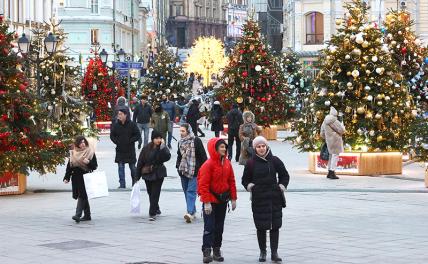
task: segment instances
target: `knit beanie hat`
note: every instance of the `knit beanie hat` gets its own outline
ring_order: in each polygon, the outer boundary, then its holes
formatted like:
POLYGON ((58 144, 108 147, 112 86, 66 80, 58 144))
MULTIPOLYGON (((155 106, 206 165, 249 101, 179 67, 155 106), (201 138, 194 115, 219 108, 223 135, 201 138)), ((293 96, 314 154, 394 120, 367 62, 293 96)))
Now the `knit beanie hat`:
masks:
POLYGON ((151 139, 152 141, 156 138, 163 138, 161 133, 159 131, 155 130, 153 130, 151 135, 151 139))
POLYGON ((262 144, 266 144, 264 145, 268 146, 268 141, 262 136, 257 136, 253 141, 252 143, 253 147, 254 148, 255 148, 259 145, 262 144))

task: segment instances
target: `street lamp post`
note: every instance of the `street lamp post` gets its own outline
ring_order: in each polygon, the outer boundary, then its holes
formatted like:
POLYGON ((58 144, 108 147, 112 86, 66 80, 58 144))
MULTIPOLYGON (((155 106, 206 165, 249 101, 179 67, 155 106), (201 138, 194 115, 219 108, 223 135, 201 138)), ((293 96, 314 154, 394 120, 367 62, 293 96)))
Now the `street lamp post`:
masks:
POLYGON ((36 64, 36 72, 37 88, 37 92, 38 96, 41 96, 40 92, 41 90, 40 68, 40 64, 53 56, 56 51, 58 41, 55 35, 51 31, 44 40, 44 45, 47 52, 48 56, 44 58, 40 58, 40 50, 36 50, 36 59, 31 58, 30 49, 31 43, 24 33, 18 40, 18 46, 19 50, 24 57, 27 61, 32 62, 36 64))
MULTIPOLYGON (((129 66, 131 58, 130 57, 126 59, 127 71, 127 96, 128 104, 130 104, 130 92, 131 88, 130 81, 130 68, 129 66)), ((126 52, 121 48, 118 53, 118 57, 120 62, 125 62, 126 52)))

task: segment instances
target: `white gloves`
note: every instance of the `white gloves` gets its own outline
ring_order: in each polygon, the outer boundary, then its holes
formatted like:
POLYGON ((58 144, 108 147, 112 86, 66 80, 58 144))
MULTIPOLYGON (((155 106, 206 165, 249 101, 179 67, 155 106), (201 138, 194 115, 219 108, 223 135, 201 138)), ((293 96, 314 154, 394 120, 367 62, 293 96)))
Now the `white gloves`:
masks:
POLYGON ((279 185, 279 186, 282 192, 285 192, 286 191, 286 187, 284 185, 280 184, 279 185))
POLYGON ((251 192, 251 189, 256 185, 253 183, 249 183, 247 186, 247 191, 250 192, 251 192))
POLYGON ((232 200, 231 203, 232 207, 232 211, 234 211, 236 208, 236 204, 237 206, 236 201, 237 200, 232 200))
POLYGON ((210 215, 212 211, 212 208, 211 203, 207 202, 209 203, 204 203, 204 210, 205 214, 210 215))

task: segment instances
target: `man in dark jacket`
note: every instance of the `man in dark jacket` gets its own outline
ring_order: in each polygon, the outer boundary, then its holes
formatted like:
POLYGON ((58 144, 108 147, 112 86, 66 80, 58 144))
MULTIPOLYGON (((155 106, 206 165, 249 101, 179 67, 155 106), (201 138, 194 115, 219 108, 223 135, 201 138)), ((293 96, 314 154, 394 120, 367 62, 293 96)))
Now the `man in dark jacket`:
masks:
POLYGON ((189 123, 192 129, 193 134, 196 136, 198 135, 198 126, 197 122, 200 117, 199 105, 199 101, 197 99, 193 99, 190 107, 186 116, 187 123, 189 123))
POLYGON ((233 104, 232 109, 227 113, 228 129, 228 159, 232 161, 233 151, 233 146, 235 139, 236 141, 236 150, 235 161, 238 163, 241 150, 241 142, 239 136, 239 128, 242 123, 243 125, 243 118, 242 113, 239 109, 237 104, 233 104))
POLYGON ((175 119, 176 113, 176 106, 174 102, 169 100, 169 99, 165 94, 163 95, 162 96, 162 101, 161 105, 164 111, 165 111, 169 114, 170 120, 168 130, 168 136, 167 145, 170 150, 172 146, 171 145, 173 134, 173 127, 175 119))
MULTIPOLYGON (((143 130, 144 132, 144 145, 145 147, 148 143, 149 137, 150 121, 153 111, 151 107, 147 101, 147 96, 143 95, 141 99, 141 103, 137 105, 133 117, 133 121, 136 122, 141 134, 143 130)), ((138 146, 139 150, 141 147, 142 141, 142 137, 140 137, 138 146)))
POLYGON ((118 163, 119 182, 120 184, 119 188, 126 188, 125 175, 125 163, 128 163, 131 172, 131 176, 133 181, 135 180, 135 167, 136 159, 135 144, 141 137, 137 124, 129 119, 129 113, 127 108, 119 108, 118 111, 117 118, 118 122, 115 122, 112 126, 110 134, 110 138, 115 145, 116 143, 116 153, 115 162, 118 163))

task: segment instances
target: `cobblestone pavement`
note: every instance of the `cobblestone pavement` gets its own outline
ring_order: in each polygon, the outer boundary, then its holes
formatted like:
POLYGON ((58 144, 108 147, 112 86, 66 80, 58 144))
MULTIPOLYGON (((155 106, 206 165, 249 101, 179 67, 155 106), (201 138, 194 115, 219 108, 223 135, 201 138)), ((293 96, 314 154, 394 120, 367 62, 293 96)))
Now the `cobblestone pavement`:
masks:
MULTIPOLYGON (((70 193, 30 193, 20 196, 0 197, 0 222, 1 230, 0 251, 0 264, 38 263, 201 263, 201 246, 203 223, 199 217, 192 225, 184 223, 183 214, 185 210, 184 198, 181 192, 163 191, 160 203, 162 214, 155 222, 148 222, 148 198, 143 192, 143 212, 141 216, 129 215, 129 192, 113 192, 109 197, 91 200, 93 221, 76 224, 71 219, 75 206, 70 193)), ((428 194, 424 193, 305 192, 303 192, 288 192, 287 197, 288 208, 284 209, 283 227, 280 232, 279 254, 284 258, 284 263, 321 263, 386 263, 391 264, 426 263, 428 256, 427 250, 428 246, 427 225, 428 213, 426 206, 428 194)), ((258 263, 258 247, 252 218, 248 192, 239 192, 237 210, 227 214, 224 239, 222 249, 227 263, 258 263)))

